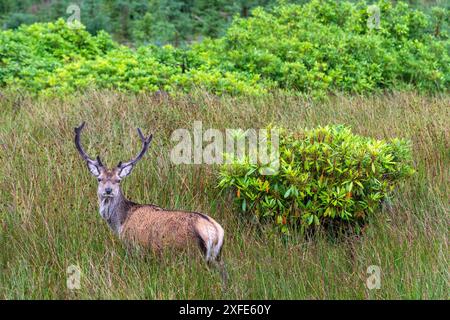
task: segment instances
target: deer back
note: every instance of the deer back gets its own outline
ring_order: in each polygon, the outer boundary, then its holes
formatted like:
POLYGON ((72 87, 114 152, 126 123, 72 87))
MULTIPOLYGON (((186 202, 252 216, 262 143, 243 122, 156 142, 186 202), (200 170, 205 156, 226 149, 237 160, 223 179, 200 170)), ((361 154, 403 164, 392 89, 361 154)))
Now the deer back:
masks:
POLYGON ((206 251, 207 247, 217 245, 219 240, 220 230, 217 229, 218 224, 211 218, 200 213, 181 211, 170 211, 154 206, 144 205, 142 206, 137 206, 131 209, 122 227, 120 234, 121 238, 127 242, 137 243, 143 246, 150 248, 152 251, 159 252, 166 248, 183 249, 195 247, 199 245, 202 250, 206 251))

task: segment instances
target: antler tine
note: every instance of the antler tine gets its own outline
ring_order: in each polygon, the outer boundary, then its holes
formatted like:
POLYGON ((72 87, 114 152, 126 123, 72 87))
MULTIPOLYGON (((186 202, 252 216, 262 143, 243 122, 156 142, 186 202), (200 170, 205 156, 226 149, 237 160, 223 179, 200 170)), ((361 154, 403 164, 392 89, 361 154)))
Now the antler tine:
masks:
POLYGON ((83 149, 80 141, 81 133, 85 125, 85 122, 82 122, 79 127, 74 128, 75 132, 75 143, 76 147, 83 159, 92 164, 103 167, 103 165, 101 161, 99 156, 98 155, 96 161, 89 157, 83 149))
POLYGON ((138 134, 142 142, 144 142, 146 140, 145 137, 142 132, 140 128, 137 128, 138 134))
POLYGON ((96 160, 99 166, 103 167, 103 162, 102 164, 101 160, 99 156, 97 156, 96 160))
POLYGON ((143 157, 143 156, 147 151, 153 135, 151 133, 146 139, 142 132, 140 128, 137 128, 138 134, 141 140, 142 144, 142 148, 138 155, 136 157, 125 163, 119 162, 118 167, 121 168, 131 165, 133 165, 143 157))

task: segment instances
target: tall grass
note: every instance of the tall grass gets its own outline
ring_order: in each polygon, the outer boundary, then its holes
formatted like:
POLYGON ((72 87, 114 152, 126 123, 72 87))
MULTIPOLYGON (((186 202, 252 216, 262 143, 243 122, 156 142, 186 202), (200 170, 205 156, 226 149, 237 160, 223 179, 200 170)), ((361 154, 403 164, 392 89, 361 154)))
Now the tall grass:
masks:
POLYGON ((75 299, 79 298, 216 299, 381 299, 448 298, 448 275, 449 131, 449 96, 431 97, 402 93, 369 97, 332 97, 326 102, 313 102, 305 99, 276 94, 259 98, 217 97, 201 93, 171 99, 144 95, 131 96, 114 92, 91 92, 62 99, 34 98, 5 94, 0 101, 0 298, 42 298, 75 299), (202 120, 204 128, 260 128, 271 122, 290 128, 342 123, 351 125, 355 133, 377 137, 404 137, 412 140, 417 174, 396 192, 393 203, 377 214, 362 237, 335 242, 320 236, 313 239, 294 238, 287 243, 241 216, 226 195, 218 195, 215 167, 204 165, 173 165, 168 154, 175 143, 170 141, 172 131, 179 128, 191 129, 194 120, 202 120), (137 202, 157 204, 164 207, 206 212, 219 221, 226 230, 224 254, 230 276, 228 291, 222 291, 219 275, 191 257, 182 256, 163 259, 129 254, 98 214, 95 179, 89 174, 73 145, 73 128, 84 120, 88 123, 82 141, 90 155, 100 154, 109 166, 128 159, 139 150, 139 139, 134 129, 139 126, 145 133, 154 132, 154 138, 149 152, 123 184, 126 195, 137 202), (73 263, 82 269, 81 289, 71 291, 66 288, 66 268, 73 263), (373 291, 366 288, 367 269, 371 264, 381 267, 381 288, 373 291))

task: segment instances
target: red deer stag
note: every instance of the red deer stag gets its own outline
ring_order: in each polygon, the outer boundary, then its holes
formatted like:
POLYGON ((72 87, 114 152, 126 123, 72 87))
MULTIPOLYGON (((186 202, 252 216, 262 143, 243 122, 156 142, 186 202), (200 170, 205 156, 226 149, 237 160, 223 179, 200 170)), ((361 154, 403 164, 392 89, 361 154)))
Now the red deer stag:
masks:
POLYGON ((221 252, 224 241, 224 230, 214 219, 202 213, 172 210, 167 210, 153 204, 137 204, 127 199, 122 192, 120 184, 121 180, 130 174, 133 168, 146 152, 152 139, 152 134, 145 138, 140 129, 136 129, 142 142, 142 149, 136 157, 125 163, 120 162, 117 166, 112 169, 105 168, 98 156, 95 160, 88 156, 81 146, 80 139, 81 132, 85 125, 84 121, 79 127, 75 128, 75 144, 78 151, 85 161, 91 174, 96 177, 99 183, 97 191, 101 216, 108 224, 114 233, 127 243, 136 243, 160 254, 165 249, 171 248, 176 250, 196 247, 200 248, 207 262, 213 264, 219 268, 224 283, 225 285, 227 276, 224 264, 221 258, 221 252))

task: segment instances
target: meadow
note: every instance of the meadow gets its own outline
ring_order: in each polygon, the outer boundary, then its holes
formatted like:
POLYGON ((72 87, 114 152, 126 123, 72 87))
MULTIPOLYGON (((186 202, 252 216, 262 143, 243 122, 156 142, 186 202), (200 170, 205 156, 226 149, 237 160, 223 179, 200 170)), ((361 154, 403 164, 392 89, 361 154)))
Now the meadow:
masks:
POLYGON ((449 146, 450 96, 443 94, 428 95, 411 92, 376 93, 370 96, 332 94, 325 100, 313 100, 279 92, 255 97, 218 96, 199 91, 169 97, 145 93, 135 94, 103 90, 93 90, 64 97, 39 97, 5 92, 0 97, 0 191, 0 299, 279 299, 448 299, 448 260, 449 146), (241 215, 228 194, 218 192, 217 167, 207 165, 175 165, 170 162, 171 134, 177 128, 191 129, 194 121, 202 121, 205 128, 262 128, 271 123, 294 129, 330 124, 347 124, 358 134, 380 138, 400 137, 412 140, 415 174, 395 190, 392 203, 375 214, 362 235, 333 240, 320 233, 311 238, 293 234, 287 242, 270 231, 270 226, 257 224, 241 215), (73 128, 83 121, 87 122, 83 143, 89 154, 100 156, 110 166, 135 154, 140 146, 135 129, 138 125, 146 133, 152 132, 154 136, 149 152, 123 184, 125 194, 134 201, 157 204, 164 207, 206 212, 222 224, 226 233, 223 253, 230 278, 228 289, 222 290, 219 274, 196 259, 186 256, 175 256, 158 259, 148 255, 130 255, 99 215, 96 193, 97 182, 89 173, 74 147, 73 128), (82 270, 80 290, 68 290, 66 268, 76 264, 82 270), (372 265, 381 267, 381 289, 369 290, 366 286, 367 268, 372 265))

